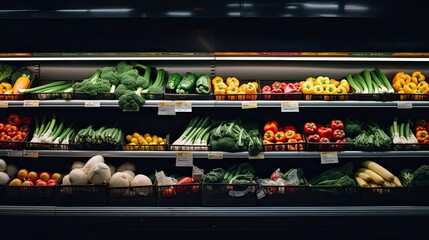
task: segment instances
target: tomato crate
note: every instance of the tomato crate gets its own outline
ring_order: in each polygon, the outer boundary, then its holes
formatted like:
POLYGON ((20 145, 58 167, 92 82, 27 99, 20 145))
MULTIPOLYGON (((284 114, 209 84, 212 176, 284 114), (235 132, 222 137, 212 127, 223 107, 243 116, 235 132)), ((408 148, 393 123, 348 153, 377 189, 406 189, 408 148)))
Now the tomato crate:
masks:
POLYGON ((56 192, 56 204, 60 206, 103 206, 107 204, 107 185, 89 185, 91 184, 83 185, 61 185, 56 186, 57 191, 56 192))
POLYGON ((123 187, 107 187, 107 205, 114 206, 156 206, 156 185, 151 185, 149 186, 145 186, 123 187))
POLYGON ((355 100, 362 101, 393 101, 398 100, 398 98, 397 94, 393 93, 355 93, 355 100))
POLYGON ((283 80, 279 81, 273 80, 259 80, 259 84, 261 92, 259 94, 258 99, 263 100, 303 100, 303 94, 301 90, 301 86, 298 81, 283 80), (285 94, 284 88, 286 88, 288 84, 293 84, 289 86, 295 86, 295 90, 293 90, 297 92, 286 92, 285 94), (273 92, 273 84, 281 84, 280 88, 281 92, 277 90, 279 92, 273 92), (263 88, 267 86, 271 87, 269 92, 268 92, 263 88), (295 85, 298 84, 297 86, 295 85))
POLYGON ((196 182, 194 183, 175 185, 157 185, 157 205, 160 206, 201 206, 202 196, 201 183, 196 182))
POLYGON ((5 195, 4 204, 17 205, 56 205, 56 200, 55 195, 57 190, 57 186, 5 186, 5 195))
POLYGON ((220 206, 257 206, 257 195, 256 197, 257 182, 246 184, 235 184, 213 183, 203 183, 202 188, 202 206, 211 206, 215 207, 220 206))
POLYGON ((313 205, 316 206, 320 205, 337 206, 354 206, 359 205, 359 187, 355 186, 309 186, 308 189, 309 196, 308 201, 309 205, 313 205))
POLYGON ((309 195, 307 186, 278 186, 280 185, 273 186, 265 185, 261 185, 262 191, 264 192, 264 196, 258 200, 258 205, 261 206, 303 206, 308 205, 308 199, 309 195))
POLYGON ((21 142, 11 141, 7 141, 0 139, 0 149, 12 149, 21 150, 26 148, 26 142, 28 138, 29 140, 29 136, 28 131, 24 138, 21 142))
POLYGON ((393 188, 379 187, 375 187, 373 188, 359 188, 359 205, 368 205, 372 206, 377 205, 412 205, 414 200, 410 196, 408 187, 397 187, 393 188))
POLYGON ((408 100, 417 101, 428 101, 429 99, 429 94, 404 94, 396 93, 397 96, 395 100, 408 101, 408 100))

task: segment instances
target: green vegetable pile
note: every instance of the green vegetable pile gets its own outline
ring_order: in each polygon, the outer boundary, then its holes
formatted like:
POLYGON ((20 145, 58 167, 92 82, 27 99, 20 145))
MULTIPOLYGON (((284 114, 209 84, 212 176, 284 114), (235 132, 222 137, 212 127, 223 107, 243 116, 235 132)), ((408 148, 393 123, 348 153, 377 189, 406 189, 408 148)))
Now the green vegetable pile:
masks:
POLYGON ((403 169, 400 173, 399 177, 404 186, 422 187, 426 187, 429 186, 429 165, 422 165, 414 171, 410 169, 403 169))
POLYGON ((349 162, 347 162, 347 163, 341 166, 334 168, 328 170, 315 177, 309 181, 309 184, 315 186, 356 186, 356 182, 352 179, 353 173, 353 163, 349 162))
POLYGON ((360 134, 353 139, 352 140, 355 148, 364 151, 371 151, 378 150, 376 151, 388 150, 391 148, 392 140, 386 133, 379 125, 375 123, 371 123, 366 129, 362 130, 360 134))
POLYGON ((203 183, 213 183, 236 184, 248 184, 254 181, 255 177, 255 170, 253 166, 248 163, 239 163, 241 164, 236 164, 230 167, 226 171, 221 168, 215 168, 203 175, 203 183))
POLYGON ((245 125, 239 120, 235 120, 231 121, 223 121, 211 131, 210 139, 211 149, 214 151, 224 151, 229 152, 248 151, 250 156, 255 156, 259 154, 262 150, 262 144, 260 140, 259 131, 258 129, 247 129, 245 125))
POLYGON ((212 92, 212 86, 210 77, 206 74, 197 75, 191 72, 186 72, 183 76, 178 73, 173 73, 169 75, 166 85, 166 91, 170 93, 185 94, 208 94, 212 92))

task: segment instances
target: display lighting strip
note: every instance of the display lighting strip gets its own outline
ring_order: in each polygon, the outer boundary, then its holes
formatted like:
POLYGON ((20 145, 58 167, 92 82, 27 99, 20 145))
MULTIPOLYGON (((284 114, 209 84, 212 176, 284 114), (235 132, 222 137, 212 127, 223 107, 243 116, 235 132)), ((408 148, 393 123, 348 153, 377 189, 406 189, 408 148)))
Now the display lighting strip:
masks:
POLYGON ((396 58, 390 57, 264 57, 259 56, 249 57, 244 57, 228 56, 226 57, 215 57, 214 61, 215 60, 226 61, 240 61, 244 60, 249 61, 354 61, 358 62, 362 61, 371 62, 377 61, 378 62, 429 62, 429 58, 410 58, 406 57, 402 58, 394 57, 396 58))
POLYGON ((207 61, 214 60, 214 57, 182 57, 184 56, 177 57, 167 56, 169 57, 159 56, 155 56, 151 57, 8 57, 0 58, 0 61, 119 61, 121 60, 128 61, 159 60, 190 60, 207 61))

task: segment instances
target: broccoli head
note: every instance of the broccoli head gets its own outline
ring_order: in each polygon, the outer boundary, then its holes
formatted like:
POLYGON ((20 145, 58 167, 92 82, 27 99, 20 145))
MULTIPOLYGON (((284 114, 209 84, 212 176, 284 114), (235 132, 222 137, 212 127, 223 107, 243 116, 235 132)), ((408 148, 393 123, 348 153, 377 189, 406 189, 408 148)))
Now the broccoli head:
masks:
POLYGON ((422 165, 417 169, 415 170, 413 174, 415 176, 412 178, 411 185, 412 186, 417 186, 415 187, 422 186, 429 186, 429 165, 422 165))
POLYGON ((236 151, 236 146, 234 141, 235 140, 229 137, 221 137, 223 138, 219 138, 216 142, 212 142, 211 145, 217 144, 213 147, 216 149, 228 152, 232 152, 236 151))
POLYGON ((118 102, 119 108, 125 111, 139 111, 141 104, 142 106, 145 102, 145 99, 138 94, 137 94, 133 91, 128 90, 121 96, 119 98, 118 102))
POLYGON ((405 186, 410 186, 412 181, 414 177, 413 172, 411 169, 402 169, 400 172, 399 177, 401 181, 401 183, 405 186))
POLYGON ((124 61, 120 61, 122 62, 117 63, 116 67, 116 71, 120 74, 121 74, 128 71, 133 70, 134 67, 126 62, 124 61))
POLYGON ((112 67, 104 67, 101 71, 100 77, 109 81, 111 85, 118 85, 120 81, 119 74, 116 70, 116 68, 112 67))
POLYGON ((74 90, 78 92, 82 92, 92 96, 96 96, 97 94, 102 93, 110 92, 111 86, 110 82, 107 80, 100 78, 101 70, 98 70, 93 73, 91 77, 83 80, 83 81, 75 83, 72 86, 74 90))
POLYGON ((128 92, 128 90, 125 85, 121 84, 120 84, 116 87, 115 92, 115 98, 118 99, 119 99, 119 97, 123 95, 127 90, 128 92))
POLYGON ((10 65, 6 64, 0 64, 0 83, 3 82, 9 82, 13 73, 14 69, 14 67, 10 65))

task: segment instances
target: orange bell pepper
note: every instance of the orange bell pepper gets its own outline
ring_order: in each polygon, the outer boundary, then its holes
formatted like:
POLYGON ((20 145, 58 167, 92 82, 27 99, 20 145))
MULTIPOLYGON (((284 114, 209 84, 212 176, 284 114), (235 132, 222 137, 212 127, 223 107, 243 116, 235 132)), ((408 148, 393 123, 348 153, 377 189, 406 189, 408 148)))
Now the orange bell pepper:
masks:
POLYGON ((288 140, 290 139, 294 139, 296 138, 296 134, 295 131, 291 130, 287 130, 284 134, 286 139, 288 140))
POLYGON ((217 76, 212 79, 212 83, 214 87, 218 84, 220 83, 224 83, 224 81, 222 77, 218 76, 217 76))
POLYGON ((424 143, 424 142, 429 140, 429 136, 427 131, 425 130, 420 130, 422 131, 417 131, 416 136, 417 139, 419 143, 424 143))
POLYGON ((218 84, 214 90, 214 92, 216 100, 225 100, 226 89, 227 88, 222 85, 218 84))
POLYGON ((246 94, 250 94, 245 98, 248 100, 256 100, 257 98, 257 89, 256 85, 252 82, 248 82, 250 83, 247 83, 243 89, 246 94))
POLYGON ((335 87, 338 87, 340 83, 340 82, 335 79, 330 79, 329 82, 330 83, 334 84, 335 87))
POLYGON ((277 131, 279 132, 275 133, 275 140, 276 144, 278 142, 285 142, 286 140, 285 133, 282 131, 277 131))
POLYGON ((227 93, 226 91, 227 97, 230 100, 237 100, 237 95, 239 91, 238 92, 238 87, 237 87, 233 85, 229 85, 228 89, 227 87, 227 93))
POLYGON ((404 72, 400 72, 396 73, 392 81, 392 84, 394 84, 398 81, 402 80, 402 82, 406 84, 407 83, 411 82, 411 76, 408 74, 404 72))
POLYGON ((392 85, 395 90, 399 92, 402 91, 403 91, 403 86, 404 88, 405 83, 403 79, 397 79, 392 85))
POLYGON ((297 142, 299 142, 295 139, 288 139, 287 144, 288 142, 287 147, 287 149, 290 151, 296 151, 298 150, 298 146, 297 142))
POLYGON ((262 143, 264 147, 264 151, 272 151, 273 149, 273 145, 274 143, 270 141, 264 140, 263 139, 262 143))
POLYGON ((275 140, 275 133, 273 131, 269 130, 265 132, 263 136, 263 140, 269 141, 271 142, 275 140))
POLYGON ((414 83, 418 84, 420 82, 425 81, 425 77, 420 71, 416 71, 412 73, 411 78, 414 83))

